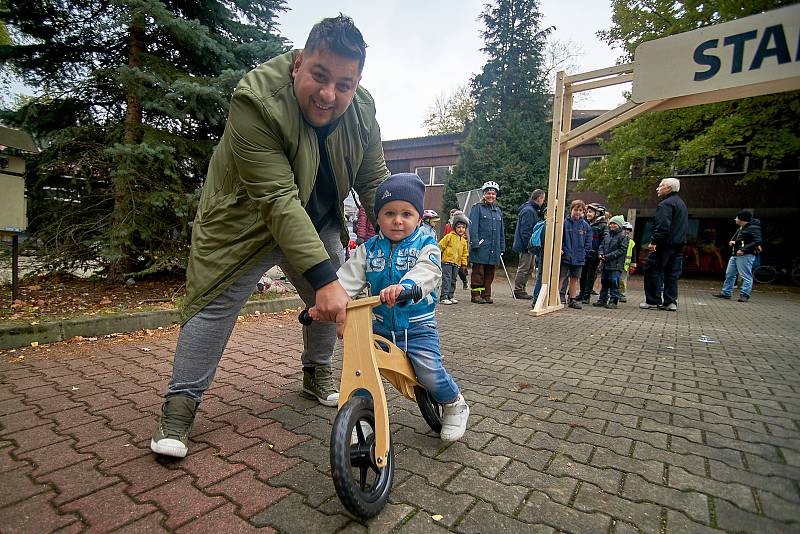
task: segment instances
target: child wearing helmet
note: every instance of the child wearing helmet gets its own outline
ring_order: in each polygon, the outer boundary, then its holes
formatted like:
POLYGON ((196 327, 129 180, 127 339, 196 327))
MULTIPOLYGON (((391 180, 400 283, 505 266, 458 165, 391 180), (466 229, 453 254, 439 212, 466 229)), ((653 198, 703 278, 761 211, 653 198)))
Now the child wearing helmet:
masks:
POLYGON ((421 230, 426 234, 432 237, 437 241, 436 225, 438 225, 440 218, 437 212, 433 210, 428 209, 424 210, 422 218, 421 230))
POLYGON ((494 278, 496 266, 500 264, 501 259, 500 255, 505 248, 505 234, 502 213, 495 201, 500 188, 495 181, 487 181, 482 185, 483 199, 474 205, 470 211, 469 242, 470 249, 469 260, 472 264, 471 285, 471 302, 479 304, 492 304, 491 287, 494 278))

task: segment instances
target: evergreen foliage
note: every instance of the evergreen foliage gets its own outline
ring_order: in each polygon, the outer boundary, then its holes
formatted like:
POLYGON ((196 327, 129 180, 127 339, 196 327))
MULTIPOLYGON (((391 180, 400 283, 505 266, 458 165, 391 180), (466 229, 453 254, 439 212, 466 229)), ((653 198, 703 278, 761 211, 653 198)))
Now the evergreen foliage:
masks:
MULTIPOLYGON (((764 161, 764 167, 756 169, 754 164, 738 182, 742 184, 758 180, 772 180, 780 177, 776 171, 787 158, 800 156, 800 138, 797 127, 800 116, 800 92, 797 91, 645 114, 612 130, 610 138, 599 142, 609 157, 592 164, 585 171, 586 180, 580 183, 580 189, 600 191, 607 195, 610 204, 618 206, 627 199, 647 196, 658 181, 674 174, 673 169, 702 168, 708 158, 730 159, 735 155, 732 147, 748 145, 752 161, 764 161)), ((643 42, 774 9, 795 2, 779 0, 748 0, 733 2, 725 0, 698 1, 694 0, 657 0, 646 2, 631 0, 613 0, 612 28, 598 35, 609 44, 623 48, 623 62, 632 61, 635 48, 643 42)))
POLYGON ((472 81, 472 95, 475 102, 475 120, 468 126, 466 139, 461 147, 453 176, 447 182, 444 197, 446 211, 457 203, 455 193, 480 187, 487 180, 497 181, 501 188, 497 203, 503 211, 508 248, 512 247, 519 206, 530 198, 533 189, 546 187, 550 144, 549 102, 543 65, 543 54, 550 29, 543 29, 540 25, 541 14, 536 0, 497 0, 486 5, 481 17, 485 26, 483 34, 488 59, 482 70, 472 81))
POLYGON ((286 50, 285 42, 275 31, 277 13, 285 9, 282 0, 200 0, 191 2, 158 0, 85 0, 28 2, 23 0, 4 0, 0 7, 0 19, 11 31, 12 43, 0 45, 0 62, 43 96, 27 100, 16 110, 3 110, 0 120, 31 132, 44 150, 28 161, 29 229, 53 268, 74 267, 99 261, 112 278, 184 268, 190 237, 190 224, 213 147, 224 129, 229 97, 236 83, 247 70, 286 50))

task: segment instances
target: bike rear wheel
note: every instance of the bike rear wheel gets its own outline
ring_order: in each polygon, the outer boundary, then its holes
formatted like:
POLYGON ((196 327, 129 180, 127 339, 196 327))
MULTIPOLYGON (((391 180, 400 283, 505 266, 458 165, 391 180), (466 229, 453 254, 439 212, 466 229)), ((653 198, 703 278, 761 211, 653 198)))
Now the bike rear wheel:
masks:
POLYGON ((432 397, 428 391, 421 387, 414 387, 415 395, 417 403, 423 418, 431 429, 438 434, 441 432, 442 424, 442 405, 436 402, 432 397))
POLYGON ((380 469, 375 463, 374 457, 375 439, 375 418, 371 398, 356 396, 347 402, 338 413, 333 424, 330 447, 330 455, 332 476, 336 492, 340 500, 348 511, 362 518, 371 518, 378 514, 384 507, 392 487, 394 475, 394 451, 391 443, 385 467, 380 469))

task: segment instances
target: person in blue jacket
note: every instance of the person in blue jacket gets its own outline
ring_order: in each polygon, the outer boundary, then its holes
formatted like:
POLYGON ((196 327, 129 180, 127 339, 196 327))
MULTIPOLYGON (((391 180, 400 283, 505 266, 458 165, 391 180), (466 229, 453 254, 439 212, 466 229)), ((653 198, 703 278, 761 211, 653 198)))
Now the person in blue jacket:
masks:
POLYGON ((470 245, 469 260, 472 264, 471 283, 471 302, 479 304, 492 304, 491 287, 495 274, 496 267, 501 261, 501 254, 505 247, 505 234, 501 209, 496 204, 496 198, 499 191, 499 185, 493 181, 487 181, 482 185, 483 199, 472 207, 470 212, 469 241, 470 245))
POLYGON ((541 208, 545 200, 545 191, 536 188, 532 193, 530 199, 520 206, 517 223, 515 230, 512 251, 519 253, 519 261, 514 283, 514 296, 518 299, 531 299, 531 295, 527 294, 526 289, 527 282, 538 265, 537 254, 533 254, 529 249, 530 241, 534 228, 538 222, 541 208))
POLYGON ((569 277, 569 285, 568 289, 569 297, 568 307, 576 309, 582 309, 582 305, 577 297, 580 281, 582 268, 586 262, 587 255, 592 249, 592 230, 589 224, 583 217, 585 209, 585 202, 579 199, 573 201, 570 206, 570 215, 565 218, 564 224, 559 279, 559 288, 563 285, 565 280, 569 277))

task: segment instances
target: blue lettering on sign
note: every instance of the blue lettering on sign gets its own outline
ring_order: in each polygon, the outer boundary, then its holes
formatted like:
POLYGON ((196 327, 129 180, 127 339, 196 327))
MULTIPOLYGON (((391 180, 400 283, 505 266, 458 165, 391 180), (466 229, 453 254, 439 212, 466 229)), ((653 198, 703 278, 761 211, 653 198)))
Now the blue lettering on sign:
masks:
MULTIPOLYGON (((790 52, 783 25, 778 24, 764 28, 750 64, 748 70, 751 71, 760 69, 766 59, 774 57, 777 64, 781 65, 792 61, 790 52)), ((693 58, 696 64, 708 68, 694 73, 694 81, 704 81, 712 78, 720 72, 722 65, 720 57, 722 50, 718 48, 720 39, 711 39, 699 44, 694 51, 693 58)), ((731 74, 742 73, 745 64, 744 60, 748 47, 748 42, 758 39, 758 30, 752 30, 747 32, 726 36, 723 40, 723 47, 731 47, 731 74)), ((800 37, 799 35, 797 55, 794 61, 800 61, 800 37)))

